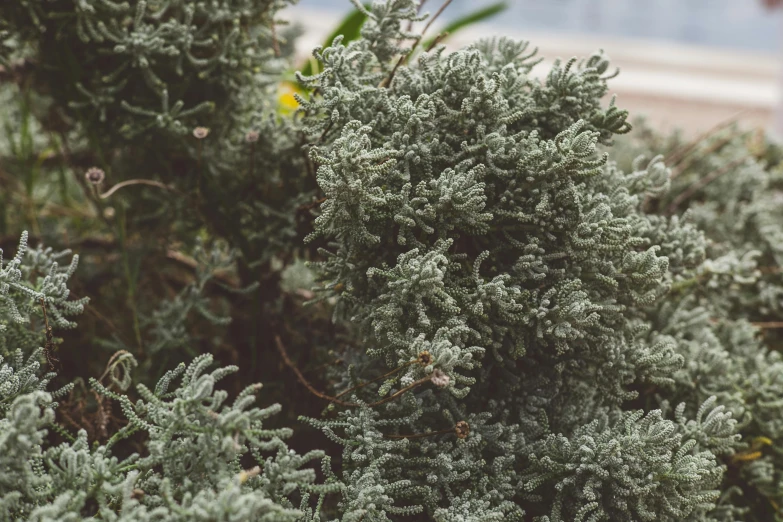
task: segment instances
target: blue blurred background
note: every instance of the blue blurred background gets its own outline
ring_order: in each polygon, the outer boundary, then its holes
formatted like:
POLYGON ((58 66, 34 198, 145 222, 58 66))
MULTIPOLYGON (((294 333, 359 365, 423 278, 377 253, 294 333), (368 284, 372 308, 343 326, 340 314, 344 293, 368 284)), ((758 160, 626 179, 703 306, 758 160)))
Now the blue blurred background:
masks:
MULTIPOLYGON (((756 0, 510 0, 508 10, 491 21, 499 30, 510 28, 516 31, 533 30, 573 35, 578 34, 650 39, 750 51, 775 52, 779 49, 781 21, 778 13, 770 13, 756 0)), ((492 3, 485 0, 454 0, 442 17, 447 20, 492 3)), ((348 0, 300 0, 299 6, 342 13, 351 9, 348 0)), ((442 3, 436 0, 429 0, 424 9, 433 14, 442 3)))
MULTIPOLYGON (((485 22, 460 31, 444 42, 452 48, 467 45, 479 38, 491 35, 503 35, 531 41, 549 61, 537 68, 538 74, 544 73, 555 57, 583 56, 603 48, 622 72, 619 77, 610 82, 610 95, 617 95, 619 105, 637 115, 646 115, 649 121, 661 129, 681 129, 688 133, 701 132, 728 118, 736 118, 748 126, 763 127, 783 138, 783 1, 779 10, 766 9, 763 0, 507 0, 507 10, 485 22)), ((302 26, 305 31, 297 46, 304 60, 337 27, 341 19, 354 8, 349 0, 300 0, 291 21, 302 26)), ((429 32, 434 35, 451 20, 493 4, 499 0, 453 0, 429 32)), ((445 0, 427 0, 423 11, 433 14, 442 6, 445 0)))

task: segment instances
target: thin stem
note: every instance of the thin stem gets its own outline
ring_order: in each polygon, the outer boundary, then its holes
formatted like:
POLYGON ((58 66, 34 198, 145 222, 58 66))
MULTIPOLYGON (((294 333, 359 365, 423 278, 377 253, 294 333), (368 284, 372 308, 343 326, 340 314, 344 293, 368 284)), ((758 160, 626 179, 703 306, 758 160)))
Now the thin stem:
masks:
POLYGON ((204 176, 202 164, 202 153, 203 145, 202 143, 203 139, 199 138, 197 148, 198 151, 197 156, 197 178, 196 197, 198 204, 203 204, 203 178, 204 176))
POLYGON ((409 59, 413 54, 416 48, 423 38, 425 34, 434 22, 444 11, 453 0, 446 0, 435 14, 428 22, 421 33, 416 38, 409 52, 401 56, 398 60, 388 76, 379 84, 379 88, 388 88, 390 85, 399 67, 409 59))
POLYGON ((686 201, 696 193, 714 181, 721 176, 753 156, 751 155, 746 155, 725 165, 721 168, 716 170, 693 183, 683 192, 677 196, 667 209, 667 215, 672 215, 682 203, 686 201))
POLYGON ((321 204, 327 200, 327 198, 326 197, 315 200, 311 203, 305 204, 297 208, 301 211, 308 210, 309 210, 321 204))
POLYGON ((736 113, 726 120, 722 121, 698 136, 688 144, 678 149, 665 158, 665 163, 671 165, 676 165, 680 161, 693 149, 700 143, 723 128, 727 127, 736 122, 739 117, 744 114, 748 110, 743 110, 736 113))
POLYGON ((130 352, 123 350, 119 350, 112 355, 107 363, 106 367, 104 372, 98 380, 99 383, 103 384, 102 381, 109 373, 111 371, 113 362, 120 356, 125 354, 129 354, 130 352))
POLYGON ((254 142, 250 144, 250 157, 249 176, 252 180, 253 174, 254 176, 255 160, 255 142, 254 142))
POLYGON ((125 211, 122 207, 119 213, 120 218, 118 223, 119 241, 123 263, 124 272, 128 288, 128 302, 131 310, 135 337, 140 357, 143 356, 143 346, 139 320, 135 296, 135 284, 131 273, 129 259, 126 242, 125 223, 125 211))
POLYGON ((307 380, 295 364, 291 360, 279 336, 275 336, 275 345, 284 362, 295 374, 300 383, 306 387, 311 393, 322 399, 342 405, 352 407, 362 406, 357 403, 351 403, 342 401, 338 398, 327 395, 315 389, 307 380))
POLYGON ((117 326, 109 319, 98 311, 98 310, 88 303, 85 307, 87 311, 91 313, 99 320, 106 324, 121 341, 126 345, 131 344, 127 342, 117 326))
POLYGON ((427 47, 424 52, 428 52, 435 48, 443 39, 447 37, 449 33, 447 32, 442 32, 437 35, 427 47))
MULTIPOLYGON (((681 174, 691 166, 695 160, 695 156, 692 154, 685 158, 682 162, 676 165, 676 167, 672 168, 671 179, 675 178, 681 174)), ((717 141, 705 150, 703 152, 702 156, 706 158, 711 154, 731 142, 735 135, 733 134, 725 138, 717 141)))
MULTIPOLYGON (((437 18, 440 16, 452 1, 453 0, 446 0, 432 18, 428 22, 425 26, 416 43, 422 39, 424 35, 437 18)), ((413 48, 411 51, 412 52, 413 48)))
POLYGON ((274 53, 277 58, 281 57, 281 52, 277 36, 276 28, 275 23, 273 18, 270 23, 271 28, 272 44, 274 53))
POLYGON ((44 350, 44 352, 48 365, 53 371, 56 370, 56 363, 60 361, 53 354, 54 347, 53 338, 53 330, 49 323, 46 306, 45 298, 41 297, 39 302, 42 308, 44 320, 46 340, 44 350))
POLYGON ((385 374, 343 391, 334 397, 338 398, 350 392, 361 388, 367 385, 387 377, 396 373, 402 369, 412 364, 417 362, 417 359, 404 364, 390 371, 385 374))
POLYGON ((320 144, 324 139, 327 134, 331 129, 335 121, 331 120, 322 133, 319 138, 316 144, 320 144))
POLYGON ((133 179, 131 180, 127 180, 114 185, 106 192, 98 195, 102 199, 106 199, 122 188, 134 185, 144 185, 153 186, 177 193, 177 190, 170 186, 154 180, 142 179, 133 179))
POLYGON ((386 435, 387 438, 398 439, 402 439, 421 438, 425 437, 438 435, 453 432, 455 428, 453 427, 442 430, 433 432, 414 434, 392 435, 386 435))
POLYGON ((431 381, 430 377, 425 377, 398 391, 392 395, 384 399, 367 405, 369 407, 373 407, 381 405, 391 401, 418 386, 423 383, 431 381))
MULTIPOLYGON (((420 13, 424 6, 427 0, 422 0, 419 4, 419 5, 417 9, 417 14, 420 13)), ((408 22, 407 27, 407 32, 413 31, 412 30, 413 26, 413 22, 412 20, 408 22)))
MULTIPOLYGON (((343 401, 338 398, 323 393, 314 388, 304 376, 295 364, 291 360, 283 343, 279 336, 275 336, 275 345, 285 364, 294 371, 300 383, 306 387, 310 392, 320 398, 338 404, 349 407, 360 407, 364 405, 359 403, 347 402, 343 401)), ((425 377, 398 391, 392 395, 379 401, 365 405, 369 407, 373 407, 381 405, 391 401, 423 383, 431 381, 430 377, 425 377)))
POLYGON ((379 88, 387 88, 391 83, 398 69, 402 64, 405 60, 408 55, 402 55, 398 60, 388 76, 379 84, 379 88))
POLYGON ((768 322, 752 322, 751 325, 764 329, 774 329, 783 328, 783 321, 770 321, 768 322))

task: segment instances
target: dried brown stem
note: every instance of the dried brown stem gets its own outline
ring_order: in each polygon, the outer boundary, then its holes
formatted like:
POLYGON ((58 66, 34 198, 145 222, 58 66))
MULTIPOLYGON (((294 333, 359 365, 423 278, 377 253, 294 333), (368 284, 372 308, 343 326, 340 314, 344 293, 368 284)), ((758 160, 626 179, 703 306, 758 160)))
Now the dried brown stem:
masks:
POLYGON ((713 135, 720 130, 734 124, 740 116, 744 114, 747 110, 743 110, 736 113, 726 120, 720 122, 698 136, 693 140, 684 146, 681 147, 666 157, 664 161, 668 165, 675 165, 681 161, 686 155, 703 141, 713 135))
POLYGON ((395 393, 388 397, 379 401, 366 405, 372 407, 378 406, 386 403, 391 401, 423 383, 431 381, 430 377, 425 377, 414 382, 410 385, 406 387, 401 389, 395 393))
POLYGON ((443 434, 449 433, 454 431, 454 427, 442 430, 433 432, 425 433, 414 434, 392 435, 386 435, 387 438, 396 439, 404 439, 421 438, 443 434))
POLYGON ((465 439, 470 433, 471 428, 468 422, 462 420, 457 422, 454 427, 434 432, 416 434, 394 435, 386 435, 387 438, 399 439, 420 438, 453 432, 459 439, 465 439))
POLYGON ((399 67, 409 59, 413 55, 414 51, 423 38, 427 31, 438 17, 440 16, 452 1, 453 0, 446 0, 435 14, 430 19, 420 34, 416 38, 409 52, 401 56, 400 57, 388 76, 379 84, 379 88, 388 88, 391 84, 394 77, 399 67))
POLYGON ((284 362, 295 374, 300 383, 306 387, 310 392, 319 398, 345 406, 352 407, 360 406, 360 404, 346 402, 339 399, 325 394, 315 389, 307 380, 295 364, 291 360, 287 353, 287 351, 279 336, 275 336, 275 345, 284 362))
POLYGON ((439 33, 427 47, 424 52, 429 52, 437 46, 443 39, 447 37, 449 33, 447 32, 441 32, 443 33, 439 33))
POLYGON ((142 179, 133 179, 131 180, 127 180, 114 185, 113 187, 106 192, 98 195, 102 199, 106 199, 123 187, 134 185, 144 185, 153 186, 177 193, 177 190, 170 186, 154 180, 142 179))
MULTIPOLYGON (((317 390, 307 380, 295 364, 291 360, 283 343, 279 336, 275 336, 275 345, 284 362, 295 374, 300 383, 306 387, 311 393, 322 399, 341 405, 349 407, 360 407, 364 405, 359 403, 347 402, 341 400, 337 397, 331 396, 317 390)), ((381 405, 391 401, 423 383, 431 381, 430 377, 425 377, 414 382, 410 385, 379 401, 365 405, 371 407, 373 407, 381 405)))
POLYGON ((343 361, 342 359, 338 358, 333 361, 325 363, 322 364, 316 367, 309 370, 307 371, 310 372, 317 372, 322 370, 331 366, 334 366, 342 363, 343 361))
POLYGON ((311 209, 319 205, 327 200, 327 199, 328 198, 324 197, 316 200, 311 203, 303 205, 299 207, 298 206, 298 210, 302 211, 311 209))
POLYGON ((119 350, 112 355, 108 361, 105 368, 104 372, 98 380, 99 383, 102 383, 103 379, 108 375, 112 368, 112 364, 116 361, 116 359, 125 354, 129 354, 130 352, 123 350, 119 350))
POLYGON ((281 57, 281 52, 277 35, 276 27, 274 19, 270 23, 272 39, 272 44, 274 53, 277 58, 281 57))
POLYGON ((379 88, 387 88, 391 83, 398 69, 406 59, 408 55, 402 55, 398 60, 388 76, 379 84, 379 88))
POLYGON ((113 332, 124 344, 129 345, 127 341, 121 333, 118 327, 108 318, 99 312, 96 308, 89 304, 85 305, 86 310, 91 313, 99 320, 105 323, 113 332))
MULTIPOLYGON (((180 252, 173 250, 167 250, 166 257, 195 271, 198 266, 198 264, 196 260, 180 252)), ((222 270, 220 270, 213 273, 215 279, 219 280, 225 284, 233 288, 239 288, 239 281, 228 273, 222 270)))
POLYGON ((441 15, 452 1, 453 0, 446 0, 432 18, 428 22, 425 26, 423 30, 416 43, 422 39, 424 35, 437 18, 441 15))
POLYGON ((350 392, 361 388, 367 385, 392 375, 396 373, 402 369, 412 364, 418 362, 415 360, 404 364, 382 375, 371 380, 355 386, 351 388, 347 389, 340 393, 334 396, 338 398, 350 392))
POLYGON ((317 144, 318 144, 322 143, 324 139, 327 134, 331 129, 333 127, 334 121, 332 119, 322 133, 316 143, 317 144))
MULTIPOLYGON (((419 12, 420 14, 423 7, 426 2, 426 0, 422 0, 419 4, 419 5, 417 9, 417 15, 419 12)), ((412 30, 413 26, 413 22, 414 21, 410 20, 407 25, 407 29, 406 27, 407 32, 413 31, 412 30)))
POLYGON ((44 322, 45 326, 46 340, 44 348, 44 353, 47 363, 51 370, 56 371, 56 365, 59 361, 54 355, 53 330, 49 323, 45 300, 43 297, 39 301, 43 311, 44 322))
POLYGON ((783 328, 783 321, 770 321, 768 322, 752 322, 751 325, 764 329, 774 329, 783 328))
MULTIPOLYGON (((670 178, 673 179, 680 175, 692 165, 695 160, 695 155, 690 155, 685 158, 685 160, 674 168, 672 168, 672 172, 670 178)), ((705 150, 701 156, 705 158, 714 152, 718 150, 730 142, 734 137, 734 133, 728 137, 720 140, 705 150)))
POLYGON ((254 142, 250 144, 250 159, 249 172, 249 176, 252 180, 253 174, 254 176, 255 164, 255 142, 254 142))
POLYGON ((686 201, 696 193, 723 175, 739 165, 751 157, 753 155, 746 155, 729 163, 707 175, 701 178, 689 186, 686 190, 679 194, 669 206, 667 210, 667 215, 672 215, 682 203, 686 201))

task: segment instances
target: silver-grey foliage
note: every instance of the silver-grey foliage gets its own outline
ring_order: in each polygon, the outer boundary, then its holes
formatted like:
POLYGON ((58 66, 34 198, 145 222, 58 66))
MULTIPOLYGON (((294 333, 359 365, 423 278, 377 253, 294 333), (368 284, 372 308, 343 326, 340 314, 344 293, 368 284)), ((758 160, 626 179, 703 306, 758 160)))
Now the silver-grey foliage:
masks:
POLYGON ((709 520, 718 500, 726 466, 721 458, 741 448, 736 413, 706 395, 698 412, 682 405, 674 412, 636 410, 653 389, 664 395, 675 390, 689 357, 678 348, 679 339, 651 318, 650 310, 662 302, 674 282, 702 267, 707 244, 691 220, 646 213, 645 204, 670 190, 669 172, 660 156, 649 155, 624 172, 599 149, 630 129, 625 111, 601 104, 612 71, 605 53, 556 63, 542 80, 531 73, 538 61, 527 43, 495 38, 449 54, 441 47, 414 55, 399 65, 385 50, 410 36, 400 30, 414 15, 416 2, 401 0, 376 5, 358 41, 315 50, 324 72, 301 81, 318 92, 300 104, 315 143, 310 152, 324 196, 310 241, 328 240, 323 262, 314 265, 322 280, 322 292, 338 299, 337 318, 361 325, 365 349, 363 379, 398 368, 370 394, 364 386, 351 394, 356 405, 335 420, 309 420, 345 447, 343 466, 345 520, 396 521, 396 514, 421 513, 440 520, 535 520, 540 522, 618 520, 709 520), (380 496, 368 505, 362 492, 370 489, 380 496))
MULTIPOLYGON (((308 390, 328 403, 321 417, 301 419, 343 449, 338 460, 317 449, 300 456, 285 445, 291 429, 268 427, 279 406, 254 407, 255 385, 233 398, 216 384, 238 369, 232 366, 208 371, 213 356, 203 354, 165 374, 154 390, 139 382, 130 390, 133 355, 120 353, 102 378, 90 381, 96 396, 125 419, 104 443, 90 442, 84 430, 72 438, 56 421, 58 392, 46 391, 54 375, 40 369, 57 342, 48 333, 71 327, 86 301, 71 299, 67 284, 77 261, 63 268, 51 249, 29 250, 24 235, 17 255, 0 270, 0 516, 12 520, 226 520, 392 522, 407 520, 565 522, 633 521, 756 522, 779 519, 783 498, 783 366, 778 329, 783 300, 780 150, 760 147, 736 131, 684 148, 645 129, 640 140, 613 141, 631 130, 627 112, 605 99, 614 71, 602 50, 582 60, 555 61, 548 73, 537 75, 541 60, 529 43, 494 37, 451 52, 438 44, 426 50, 414 23, 424 20, 417 0, 377 0, 369 7, 353 1, 366 18, 361 38, 314 50, 320 73, 300 79, 299 108, 291 117, 272 106, 266 75, 280 66, 276 57, 252 47, 282 2, 79 0, 72 29, 88 59, 107 51, 121 64, 115 73, 99 79, 82 70, 85 81, 62 97, 96 128, 116 116, 129 141, 158 128, 199 171, 189 186, 199 198, 198 210, 240 254, 244 277, 261 276, 263 290, 283 293, 259 305, 286 364, 295 368, 280 337, 306 339, 312 361, 329 356, 328 391, 308 390), (215 135, 203 130, 190 143, 181 138, 209 103, 194 89, 210 85, 221 107, 215 135), (321 301, 315 313, 333 312, 335 331, 299 331, 296 296, 321 301), (174 73, 192 90, 173 96, 174 73), (68 441, 51 445, 52 430, 68 441)), ((228 324, 204 290, 235 257, 197 247, 196 280, 140 319, 152 365, 162 353, 191 349, 198 339, 192 323, 228 324)), ((42 0, 28 0, 0 10, 16 26, 20 17, 53 24, 42 0)))

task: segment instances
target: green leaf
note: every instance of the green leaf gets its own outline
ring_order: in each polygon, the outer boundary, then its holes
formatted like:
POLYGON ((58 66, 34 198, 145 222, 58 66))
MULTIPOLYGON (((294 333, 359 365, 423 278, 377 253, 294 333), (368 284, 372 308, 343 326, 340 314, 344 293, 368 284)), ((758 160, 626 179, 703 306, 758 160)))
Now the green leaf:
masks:
MULTIPOLYGON (((441 34, 445 33, 450 36, 461 29, 466 27, 486 20, 500 13, 508 8, 508 2, 502 1, 490 5, 484 8, 475 11, 457 19, 449 23, 441 32, 441 34)), ((423 43, 423 48, 427 49, 435 39, 434 36, 423 43)))
MULTIPOLYGON (((361 28, 367 16, 361 11, 354 9, 343 20, 340 24, 324 41, 323 47, 329 47, 337 36, 343 35, 342 43, 346 44, 360 37, 361 28)), ((488 19, 507 9, 508 5, 507 1, 500 1, 470 13, 451 22, 442 31, 450 35, 463 28, 488 19)), ((309 76, 320 72, 320 64, 311 56, 299 69, 302 75, 309 76)), ((434 41, 434 37, 424 42, 425 49, 434 41)), ((365 8, 369 9, 370 5, 365 3, 365 8)))
MULTIPOLYGON (((329 47, 335 38, 340 35, 344 37, 342 43, 346 44, 351 41, 358 39, 360 35, 361 28, 366 18, 365 14, 355 9, 345 17, 338 27, 334 30, 324 42, 323 47, 329 47)), ((310 58, 304 63, 300 69, 302 75, 309 76, 320 72, 320 65, 314 58, 310 58)), ((371 6, 367 4, 365 6, 368 10, 371 6)))

